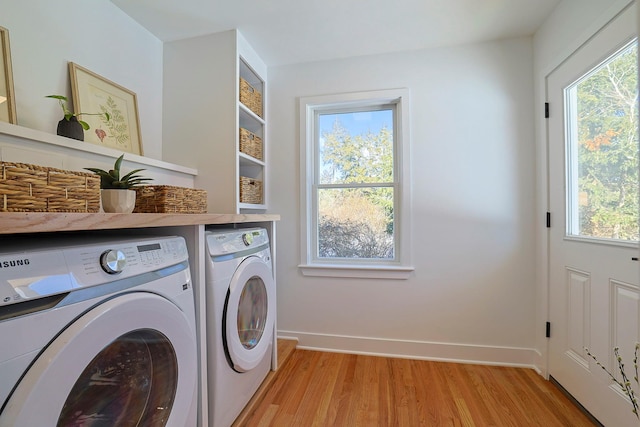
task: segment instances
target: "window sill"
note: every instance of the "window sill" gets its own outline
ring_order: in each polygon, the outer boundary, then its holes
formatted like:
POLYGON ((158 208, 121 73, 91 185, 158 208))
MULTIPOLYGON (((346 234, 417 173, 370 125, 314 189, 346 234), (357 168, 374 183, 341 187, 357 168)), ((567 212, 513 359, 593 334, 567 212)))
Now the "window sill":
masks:
POLYGON ((373 266, 361 265, 334 265, 336 264, 326 265, 315 264, 313 265, 306 264, 298 266, 304 276, 325 277, 355 278, 378 279, 406 280, 410 278, 415 268, 408 266, 391 266, 377 265, 373 266))

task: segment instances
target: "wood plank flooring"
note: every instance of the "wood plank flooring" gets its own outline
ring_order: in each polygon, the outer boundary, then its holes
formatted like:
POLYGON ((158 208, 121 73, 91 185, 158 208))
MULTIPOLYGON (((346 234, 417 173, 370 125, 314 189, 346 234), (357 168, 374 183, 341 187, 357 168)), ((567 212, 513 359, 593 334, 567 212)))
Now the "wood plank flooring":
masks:
POLYGON ((352 427, 389 426, 512 426, 516 427, 533 426, 593 426, 589 419, 557 388, 530 369, 425 361, 323 352, 295 349, 290 342, 279 340, 280 369, 268 377, 263 386, 233 425, 238 427, 339 426, 352 427))

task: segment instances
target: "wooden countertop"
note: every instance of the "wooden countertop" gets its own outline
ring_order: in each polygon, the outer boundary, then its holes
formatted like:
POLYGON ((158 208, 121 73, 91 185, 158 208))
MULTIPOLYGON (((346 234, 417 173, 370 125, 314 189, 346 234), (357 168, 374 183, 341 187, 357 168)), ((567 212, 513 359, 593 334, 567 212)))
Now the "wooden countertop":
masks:
POLYGON ((154 214, 144 213, 124 214, 102 213, 44 213, 22 212, 0 212, 0 234, 11 234, 68 231, 97 230, 135 228, 179 226, 223 224, 260 222, 279 221, 280 215, 273 214, 154 214))

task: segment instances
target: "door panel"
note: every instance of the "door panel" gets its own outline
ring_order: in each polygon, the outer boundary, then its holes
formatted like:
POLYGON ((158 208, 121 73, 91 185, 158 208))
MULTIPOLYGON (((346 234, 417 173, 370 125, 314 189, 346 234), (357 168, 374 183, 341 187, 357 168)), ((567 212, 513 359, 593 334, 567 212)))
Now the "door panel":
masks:
POLYGON ((591 279, 589 273, 567 268, 566 273, 567 295, 568 304, 567 325, 567 355, 586 368, 588 368, 588 361, 584 356, 584 347, 589 348, 590 344, 589 340, 590 334, 590 297, 591 279))
MULTIPOLYGON (((637 257, 637 232, 623 241, 615 226, 607 232, 606 222, 612 216, 611 211, 593 212, 585 208, 597 199, 602 203, 611 202, 599 193, 604 187, 597 176, 589 176, 577 159, 578 149, 587 154, 587 158, 607 168, 618 167, 610 153, 621 142, 621 130, 614 128, 615 118, 602 113, 601 129, 592 129, 599 122, 592 117, 579 116, 591 99, 576 101, 576 84, 596 74, 591 70, 603 70, 604 61, 632 42, 636 34, 636 7, 632 6, 625 10, 547 77, 547 87, 550 115, 548 123, 549 141, 549 203, 552 216, 552 226, 549 233, 549 308, 552 327, 549 345, 549 373, 604 425, 627 426, 638 425, 630 403, 621 390, 587 353, 587 348, 605 368, 619 377, 613 347, 619 347, 621 355, 631 370, 635 343, 640 340, 638 324, 639 319, 638 264, 632 258, 637 257), (584 129, 586 122, 592 127, 584 129)), ((634 145, 637 155, 637 104, 629 112, 613 110, 613 114, 628 115, 634 122, 634 145)), ((606 96, 597 91, 599 82, 584 96, 606 96)), ((636 185, 633 197, 638 193, 636 185)))

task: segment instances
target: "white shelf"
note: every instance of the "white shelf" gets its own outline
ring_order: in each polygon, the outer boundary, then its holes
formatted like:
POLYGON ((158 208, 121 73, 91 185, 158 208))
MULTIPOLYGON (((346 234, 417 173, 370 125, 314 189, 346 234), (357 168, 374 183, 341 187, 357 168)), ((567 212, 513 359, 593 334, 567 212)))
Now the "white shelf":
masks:
POLYGON ((239 159, 239 164, 241 167, 244 166, 252 166, 263 167, 265 166, 265 162, 261 160, 255 158, 251 156, 241 152, 238 153, 239 159))
MULTIPOLYGON (((256 122, 261 125, 265 125, 265 120, 261 117, 256 114, 245 105, 242 102, 238 101, 239 117, 241 123, 245 121, 250 123, 252 121, 256 122)), ((247 129, 250 130, 252 129, 247 129)))
MULTIPOLYGON (((121 151, 89 143, 68 138, 45 132, 24 127, 18 125, 0 122, 0 135, 5 141, 13 140, 17 141, 22 140, 26 140, 40 144, 45 144, 73 150, 110 157, 117 159, 122 153, 121 151)), ((126 160, 132 162, 143 165, 194 176, 198 174, 197 170, 179 165, 130 153, 126 153, 126 160)))
POLYGON ((239 203, 239 208, 245 210, 261 210, 259 211, 265 210, 267 206, 263 204, 255 204, 243 203, 239 203))

